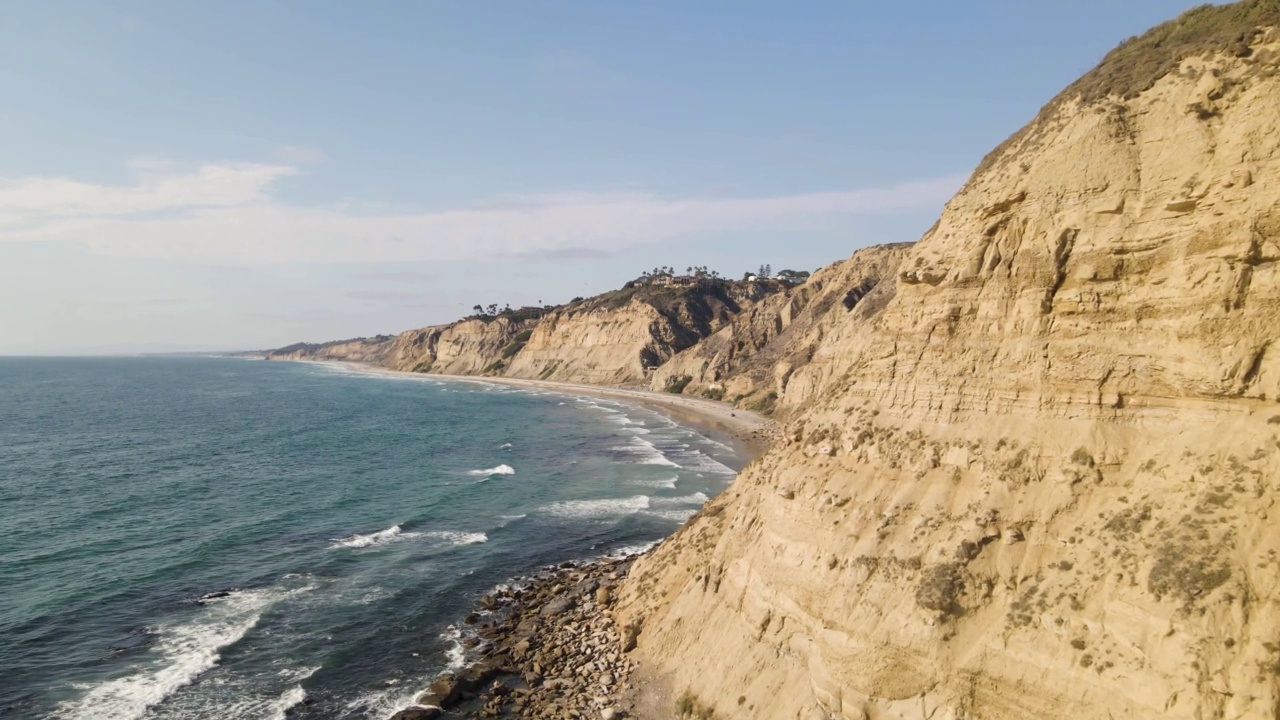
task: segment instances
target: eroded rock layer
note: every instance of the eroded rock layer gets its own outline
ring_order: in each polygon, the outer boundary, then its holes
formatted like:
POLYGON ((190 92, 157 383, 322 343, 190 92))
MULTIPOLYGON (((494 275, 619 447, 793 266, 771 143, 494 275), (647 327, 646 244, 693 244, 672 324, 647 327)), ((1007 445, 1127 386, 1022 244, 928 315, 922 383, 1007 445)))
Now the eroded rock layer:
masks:
MULTIPOLYGON (((826 324, 810 353, 773 389, 793 405, 784 440, 671 539, 636 564, 620 595, 619 622, 639 631, 638 657, 723 717, 947 720, 951 718, 1280 718, 1280 526, 1272 516, 1280 473, 1280 33, 1249 28, 1221 49, 1198 51, 1109 92, 1081 85, 989 157, 931 230, 874 289, 883 300, 854 308, 826 324)), ((1141 39, 1159 50, 1220 17, 1197 13, 1141 39)), ((1276 3, 1255 2, 1198 12, 1249 20, 1280 11, 1276 3)), ((713 382, 724 349, 668 369, 713 382)))
POLYGON ((687 287, 633 287, 561 306, 534 316, 479 316, 448 324, 407 331, 398 335, 315 344, 301 343, 266 353, 270 359, 351 361, 379 365, 396 370, 461 375, 484 375, 597 384, 635 384, 647 382, 654 370, 675 355, 721 329, 743 311, 772 296, 789 292, 785 284, 775 281, 740 283, 709 279, 687 287))

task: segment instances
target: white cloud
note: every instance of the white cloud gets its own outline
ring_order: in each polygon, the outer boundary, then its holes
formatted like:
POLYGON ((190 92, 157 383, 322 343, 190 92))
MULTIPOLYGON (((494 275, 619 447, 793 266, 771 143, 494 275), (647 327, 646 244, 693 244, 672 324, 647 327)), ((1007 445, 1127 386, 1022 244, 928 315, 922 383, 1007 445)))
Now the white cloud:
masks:
POLYGON ((766 229, 788 229, 811 221, 940 206, 962 183, 963 177, 953 176, 880 188, 756 198, 668 198, 646 193, 577 193, 514 198, 471 207, 425 212, 352 213, 350 209, 291 206, 273 199, 269 189, 276 180, 299 172, 294 166, 239 163, 204 166, 188 173, 139 168, 138 183, 125 187, 98 185, 60 178, 32 178, 0 182, 0 216, 21 218, 0 225, 0 240, 76 242, 102 254, 175 259, 206 264, 343 263, 465 260, 599 254, 666 240, 766 229))
POLYGON ((204 165, 191 172, 171 172, 167 164, 153 159, 134 160, 128 165, 138 176, 137 184, 129 186, 98 185, 66 178, 48 178, 0 179, 0 214, 22 216, 29 224, 44 225, 58 218, 83 218, 138 215, 153 212, 215 207, 238 207, 266 200, 266 188, 279 178, 297 173, 291 166, 242 163, 204 165))

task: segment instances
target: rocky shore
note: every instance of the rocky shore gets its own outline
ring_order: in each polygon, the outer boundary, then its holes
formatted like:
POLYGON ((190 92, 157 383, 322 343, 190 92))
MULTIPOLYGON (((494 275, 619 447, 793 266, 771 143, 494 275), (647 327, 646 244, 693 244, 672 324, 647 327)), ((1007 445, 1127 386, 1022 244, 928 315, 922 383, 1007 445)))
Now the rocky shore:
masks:
POLYGON ((417 700, 418 704, 395 713, 391 720, 431 720, 435 718, 487 718, 508 717, 554 720, 616 720, 634 716, 628 709, 635 663, 626 655, 635 645, 635 630, 615 627, 610 611, 616 587, 630 569, 632 558, 563 563, 512 587, 504 587, 483 596, 464 622, 471 631, 463 642, 476 661, 464 670, 442 674, 417 700))

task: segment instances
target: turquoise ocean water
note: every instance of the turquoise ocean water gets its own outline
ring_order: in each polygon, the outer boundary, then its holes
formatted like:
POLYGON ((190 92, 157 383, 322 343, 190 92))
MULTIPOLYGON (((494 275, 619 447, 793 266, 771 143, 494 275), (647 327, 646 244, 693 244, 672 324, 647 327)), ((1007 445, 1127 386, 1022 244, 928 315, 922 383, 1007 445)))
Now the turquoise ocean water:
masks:
POLYGON ((0 718, 195 719, 384 718, 422 689, 436 673, 463 661, 457 624, 481 592, 556 561, 629 551, 665 536, 731 480, 732 449, 645 409, 601 400, 489 385, 361 374, 326 365, 205 358, 0 359, 0 718))

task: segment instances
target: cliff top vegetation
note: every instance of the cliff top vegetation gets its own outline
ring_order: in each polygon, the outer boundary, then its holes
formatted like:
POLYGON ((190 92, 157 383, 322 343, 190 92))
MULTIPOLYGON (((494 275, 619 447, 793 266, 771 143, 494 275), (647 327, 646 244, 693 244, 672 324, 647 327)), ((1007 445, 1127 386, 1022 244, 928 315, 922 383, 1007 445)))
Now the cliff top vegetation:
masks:
POLYGON ((1042 108, 1035 121, 1017 132, 986 156, 975 172, 975 176, 987 169, 1013 144, 1067 103, 1077 99, 1086 105, 1110 97, 1130 99, 1153 87, 1158 81, 1175 70, 1187 58, 1224 53, 1244 58, 1251 54, 1250 44, 1264 27, 1280 27, 1280 0, 1244 0, 1227 5, 1201 5, 1140 35, 1131 37, 1107 54, 1099 64, 1066 88, 1042 108))

